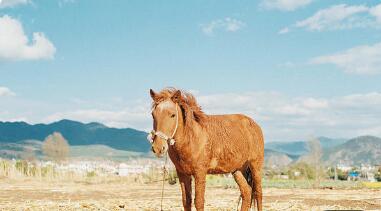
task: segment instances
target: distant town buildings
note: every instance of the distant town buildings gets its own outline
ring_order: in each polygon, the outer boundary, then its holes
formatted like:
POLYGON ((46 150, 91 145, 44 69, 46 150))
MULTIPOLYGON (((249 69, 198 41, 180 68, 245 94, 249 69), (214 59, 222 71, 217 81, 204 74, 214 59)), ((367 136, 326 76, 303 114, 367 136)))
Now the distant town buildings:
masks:
MULTIPOLYGON (((150 170, 161 170, 164 164, 164 162, 160 160, 146 158, 148 159, 132 159, 127 161, 119 162, 107 160, 72 160, 59 163, 54 162, 50 161, 39 161, 27 162, 29 166, 38 166, 42 168, 51 167, 58 171, 63 172, 72 172, 78 174, 83 174, 85 175, 90 172, 94 172, 98 175, 112 175, 127 176, 135 174, 149 173, 150 170)), ((14 159, 9 162, 16 164, 17 160, 14 159)))

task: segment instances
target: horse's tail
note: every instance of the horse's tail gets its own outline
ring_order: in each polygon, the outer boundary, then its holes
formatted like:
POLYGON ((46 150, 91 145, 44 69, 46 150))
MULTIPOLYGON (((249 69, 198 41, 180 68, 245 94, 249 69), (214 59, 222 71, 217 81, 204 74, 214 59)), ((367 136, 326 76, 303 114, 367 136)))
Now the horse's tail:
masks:
POLYGON ((253 204, 253 201, 255 205, 254 192, 254 185, 252 176, 251 171, 252 170, 248 167, 247 167, 244 173, 244 176, 249 185, 251 186, 252 190, 251 199, 251 203, 250 208, 253 204))
POLYGON ((244 176, 249 185, 251 186, 252 182, 252 176, 251 171, 249 167, 247 167, 244 173, 244 176))

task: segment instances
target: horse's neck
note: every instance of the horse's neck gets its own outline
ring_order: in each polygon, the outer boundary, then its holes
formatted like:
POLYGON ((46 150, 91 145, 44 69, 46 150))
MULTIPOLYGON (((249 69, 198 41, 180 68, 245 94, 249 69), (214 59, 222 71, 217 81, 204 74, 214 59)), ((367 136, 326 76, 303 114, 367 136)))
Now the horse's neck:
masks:
POLYGON ((175 145, 173 145, 173 148, 172 153, 176 154, 177 156, 181 156, 187 154, 191 149, 191 142, 189 137, 185 131, 183 130, 183 126, 179 131, 179 132, 175 137, 175 145))
POLYGON ((200 130, 200 126, 195 123, 195 127, 190 128, 188 127, 184 127, 184 125, 179 125, 179 130, 177 134, 175 136, 175 144, 170 152, 173 156, 178 158, 182 160, 186 160, 191 158, 192 156, 192 148, 194 148, 193 144, 194 145, 198 145, 196 144, 201 140, 199 136, 203 135, 198 131, 200 130))

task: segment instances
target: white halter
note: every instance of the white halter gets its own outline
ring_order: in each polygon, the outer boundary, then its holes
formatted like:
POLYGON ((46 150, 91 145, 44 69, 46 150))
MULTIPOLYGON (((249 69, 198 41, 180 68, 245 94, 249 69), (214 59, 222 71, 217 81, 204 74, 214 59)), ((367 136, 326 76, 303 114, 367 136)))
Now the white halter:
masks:
POLYGON ((176 123, 175 128, 171 136, 169 137, 164 133, 160 131, 157 131, 153 130, 148 134, 147 138, 150 143, 153 144, 153 138, 155 135, 163 139, 170 145, 174 145, 175 143, 174 135, 176 134, 178 127, 178 108, 177 103, 176 102, 176 123))

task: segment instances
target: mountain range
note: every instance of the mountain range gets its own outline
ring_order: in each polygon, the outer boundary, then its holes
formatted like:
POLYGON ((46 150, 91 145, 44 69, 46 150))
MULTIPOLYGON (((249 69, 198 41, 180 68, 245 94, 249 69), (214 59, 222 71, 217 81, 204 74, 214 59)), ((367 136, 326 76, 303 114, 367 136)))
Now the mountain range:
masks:
POLYGON ((116 128, 111 128, 99 123, 91 123, 85 124, 80 122, 69 120, 63 120, 49 124, 37 124, 33 125, 23 122, 0 122, 0 143, 15 143, 27 140, 38 140, 43 141, 46 137, 54 132, 60 132, 68 141, 71 146, 86 145, 105 145, 115 149, 139 152, 148 152, 150 148, 149 142, 146 139, 147 133, 137 130, 129 128, 120 129, 116 128))
MULTIPOLYGON (((71 147, 71 156, 76 157, 99 156, 97 157, 124 159, 128 157, 145 156, 149 155, 150 145, 146 138, 147 133, 142 131, 129 128, 120 129, 116 128, 111 128, 99 123, 89 123, 85 124, 80 122, 69 120, 63 120, 49 124, 36 124, 34 125, 23 122, 0 122, 0 157, 21 157, 26 147, 33 148, 36 153, 41 155, 41 143, 46 137, 54 132, 60 132, 68 141, 71 147)), ((322 160, 327 164, 331 165, 343 161, 347 163, 358 165, 362 163, 377 164, 381 164, 381 139, 373 136, 362 136, 350 139, 334 139, 326 137, 318 137, 323 153, 322 160)), ((292 142, 265 142, 265 160, 267 164, 283 166, 299 160, 302 156, 308 154, 309 150, 307 141, 296 141, 292 142)))
MULTIPOLYGON (((360 136, 350 139, 333 139, 325 137, 318 137, 322 151, 322 162, 328 165, 335 165, 339 163, 344 163, 350 165, 358 165, 362 164, 381 165, 381 138, 373 136, 360 136)), ((302 160, 303 156, 309 153, 308 142, 304 141, 296 141, 294 142, 272 142, 265 144, 265 161, 269 164, 273 165, 275 163, 279 166, 284 166, 296 161, 302 160)))
MULTIPOLYGON (((294 155, 302 155, 308 153, 309 149, 308 147, 308 143, 305 141, 296 141, 292 142, 270 142, 266 143, 266 147, 267 149, 271 149, 276 151, 294 155)), ((323 150, 332 148, 333 147, 340 145, 346 142, 349 139, 345 139, 339 138, 341 139, 336 139, 325 137, 319 137, 316 139, 318 139, 323 150)))
POLYGON ((376 137, 372 136, 361 136, 349 140, 342 144, 333 147, 324 151, 323 160, 328 164, 335 164, 336 160, 341 160, 351 164, 360 165, 361 163, 365 163, 377 165, 381 165, 381 138, 376 137))

